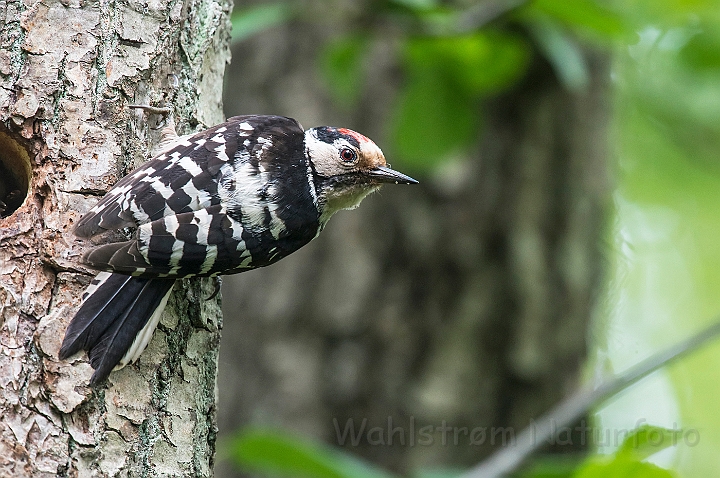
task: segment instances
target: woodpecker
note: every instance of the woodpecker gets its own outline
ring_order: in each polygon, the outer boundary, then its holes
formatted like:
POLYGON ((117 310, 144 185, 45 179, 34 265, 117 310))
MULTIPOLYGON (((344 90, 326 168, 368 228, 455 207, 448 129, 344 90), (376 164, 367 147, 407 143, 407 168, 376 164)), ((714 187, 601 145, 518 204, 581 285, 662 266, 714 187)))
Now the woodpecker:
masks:
MULTIPOLYGON (((178 137, 173 127, 164 129, 162 152, 123 178, 78 222, 73 232, 80 238, 90 238, 115 229, 136 228, 131 240, 100 245, 84 253, 83 260, 88 267, 100 271, 83 294, 82 303, 67 329, 59 354, 62 361, 85 349, 94 370, 90 384, 104 381, 112 371, 136 361, 149 342, 176 280, 191 277, 207 277, 239 273, 272 264, 307 244, 320 233, 335 211, 356 208, 364 198, 385 183, 414 184, 418 181, 389 168, 381 149, 367 137, 348 129, 323 126, 304 130, 295 119, 278 116, 253 115, 232 117, 223 123, 193 135, 178 137)), ((155 112, 155 107, 133 106, 155 112)))

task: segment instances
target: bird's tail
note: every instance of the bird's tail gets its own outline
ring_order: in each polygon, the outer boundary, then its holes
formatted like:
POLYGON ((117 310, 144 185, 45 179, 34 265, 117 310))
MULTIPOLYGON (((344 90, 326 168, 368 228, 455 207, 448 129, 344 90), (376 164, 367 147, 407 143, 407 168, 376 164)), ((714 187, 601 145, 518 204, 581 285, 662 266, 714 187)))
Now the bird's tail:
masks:
POLYGON ((82 350, 87 350, 91 365, 96 370, 91 378, 91 384, 105 380, 113 369, 120 368, 137 359, 148 344, 158 323, 175 281, 174 279, 148 279, 101 271, 96 277, 83 295, 83 302, 67 329, 58 357, 63 360, 82 350))

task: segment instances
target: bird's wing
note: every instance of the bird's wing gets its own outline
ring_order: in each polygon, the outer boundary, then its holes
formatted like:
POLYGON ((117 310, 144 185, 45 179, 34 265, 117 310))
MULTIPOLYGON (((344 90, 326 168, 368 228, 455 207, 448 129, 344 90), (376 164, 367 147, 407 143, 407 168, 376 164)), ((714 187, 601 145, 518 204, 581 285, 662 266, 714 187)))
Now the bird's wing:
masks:
POLYGON ((185 277, 199 275, 209 275, 231 269, 250 268, 251 255, 243 239, 244 230, 240 224, 227 215, 219 204, 208 208, 167 216, 139 226, 137 239, 125 242, 107 244, 90 250, 83 259, 89 266, 99 270, 128 274, 145 277, 185 277))
POLYGON ((75 234, 79 237, 91 237, 106 231, 135 226, 155 221, 163 217, 195 211, 220 204, 218 174, 223 165, 230 163, 243 153, 258 154, 263 142, 274 135, 295 135, 302 142, 303 129, 296 120, 275 116, 239 116, 188 138, 181 138, 179 142, 121 179, 76 225, 75 234))
POLYGON ((205 209, 167 216, 139 226, 136 240, 103 245, 89 251, 84 257, 85 263, 98 270, 147 277, 173 278, 234 273, 271 264, 303 246, 316 235, 317 227, 309 227, 287 233, 283 230, 276 237, 269 228, 260 232, 250 231, 237 220, 227 214, 223 206, 217 205, 205 209))

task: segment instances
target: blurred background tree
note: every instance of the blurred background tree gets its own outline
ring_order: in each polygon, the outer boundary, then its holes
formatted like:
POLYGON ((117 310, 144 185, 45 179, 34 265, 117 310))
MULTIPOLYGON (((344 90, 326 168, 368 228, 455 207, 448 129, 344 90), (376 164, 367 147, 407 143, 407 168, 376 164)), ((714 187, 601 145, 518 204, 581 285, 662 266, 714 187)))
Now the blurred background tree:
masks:
MULTIPOLYGON (((394 167, 422 180, 419 188, 386 187, 351 214, 339 213, 316 242, 271 268, 228 278, 223 286, 225 315, 220 371, 220 438, 248 425, 274 426, 333 444, 351 419, 357 432, 367 418, 363 438, 349 450, 393 471, 443 467, 463 468, 479 461, 503 443, 468 446, 469 437, 460 435, 459 445, 443 444, 441 432, 434 435, 434 446, 408 446, 410 426, 520 429, 580 385, 585 370, 596 376, 619 371, 694 330, 720 309, 717 201, 720 57, 719 2, 707 0, 640 0, 629 2, 583 0, 387 1, 357 2, 308 0, 293 2, 244 2, 236 5, 233 57, 225 85, 225 115, 258 113, 294 116, 307 127, 323 124, 351 127, 376 140, 394 167), (385 431, 384 445, 370 443, 366 432, 376 425, 385 431), (396 433, 390 446, 387 431, 402 426, 405 444, 396 433)), ((717 390, 708 363, 719 363, 717 346, 632 390, 597 413, 594 423, 605 431, 631 430, 643 423, 702 430, 699 444, 670 447, 657 460, 687 476, 713 476, 720 430, 710 413, 717 390)), ((589 444, 577 437, 552 451, 578 451, 589 444)), ((226 463, 218 467, 218 476, 242 476, 226 463)), ((597 440, 601 451, 612 451, 619 442, 597 440)))

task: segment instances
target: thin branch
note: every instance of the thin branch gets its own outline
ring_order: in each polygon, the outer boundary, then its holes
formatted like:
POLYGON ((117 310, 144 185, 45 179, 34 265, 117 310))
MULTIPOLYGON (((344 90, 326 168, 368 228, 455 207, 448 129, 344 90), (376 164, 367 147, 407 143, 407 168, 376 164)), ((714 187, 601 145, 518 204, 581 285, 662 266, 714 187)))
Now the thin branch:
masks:
POLYGON ((609 398, 662 367, 696 350, 720 334, 720 316, 713 324, 687 339, 652 356, 602 384, 594 389, 582 389, 564 401, 519 434, 514 446, 504 448, 492 455, 477 466, 464 473, 460 478, 498 478, 506 476, 516 470, 536 451, 544 445, 556 431, 573 424, 591 410, 609 398))

